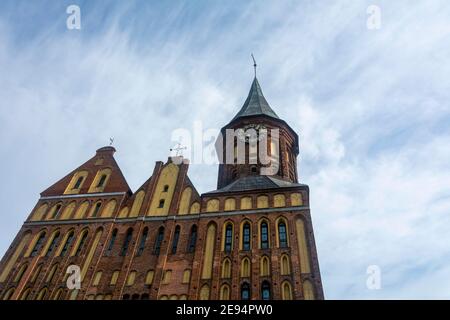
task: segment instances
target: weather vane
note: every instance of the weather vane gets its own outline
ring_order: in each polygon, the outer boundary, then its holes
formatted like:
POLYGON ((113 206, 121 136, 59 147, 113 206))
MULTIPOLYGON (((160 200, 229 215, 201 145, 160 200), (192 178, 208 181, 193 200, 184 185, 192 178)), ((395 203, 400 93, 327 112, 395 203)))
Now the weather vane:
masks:
POLYGON ((108 145, 112 146, 114 141, 114 138, 110 137, 109 140, 110 140, 110 144, 108 145))
POLYGON ((254 64, 253 63, 255 77, 256 79, 256 71, 257 65, 253 54, 252 52, 251 56, 253 60, 254 64))
POLYGON ((177 158, 178 156, 182 156, 183 155, 182 151, 187 149, 187 147, 186 146, 182 146, 181 143, 178 142, 175 148, 170 148, 170 151, 175 151, 176 153, 177 158))

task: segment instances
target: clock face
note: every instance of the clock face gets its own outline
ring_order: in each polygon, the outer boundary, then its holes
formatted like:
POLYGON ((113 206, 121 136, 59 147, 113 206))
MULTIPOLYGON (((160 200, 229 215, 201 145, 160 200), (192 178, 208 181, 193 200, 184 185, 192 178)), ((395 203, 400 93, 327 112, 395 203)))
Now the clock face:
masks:
POLYGON ((260 131, 268 128, 261 124, 249 124, 247 125, 246 125, 238 131, 237 135, 240 140, 246 142, 248 142, 251 136, 256 132, 258 142, 259 141, 263 140, 267 135, 267 131, 264 133, 260 131))

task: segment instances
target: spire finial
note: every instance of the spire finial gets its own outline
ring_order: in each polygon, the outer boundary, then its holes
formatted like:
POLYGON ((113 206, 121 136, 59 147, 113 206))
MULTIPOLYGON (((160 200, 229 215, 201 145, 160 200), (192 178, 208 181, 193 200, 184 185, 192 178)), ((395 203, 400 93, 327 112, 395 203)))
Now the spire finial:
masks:
POLYGON ((257 65, 253 54, 252 52, 251 56, 253 60, 254 64, 253 63, 254 70, 254 74, 256 79, 256 71, 257 65))

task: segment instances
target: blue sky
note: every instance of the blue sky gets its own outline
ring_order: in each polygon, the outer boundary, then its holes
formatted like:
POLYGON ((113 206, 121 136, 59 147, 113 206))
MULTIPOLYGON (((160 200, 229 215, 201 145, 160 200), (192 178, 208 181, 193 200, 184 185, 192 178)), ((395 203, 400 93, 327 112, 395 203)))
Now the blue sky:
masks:
MULTIPOLYGON (((132 189, 136 190, 151 174, 155 161, 168 159, 172 131, 181 128, 191 129, 196 120, 206 129, 223 127, 237 112, 246 98, 253 76, 250 53, 254 53, 258 63, 258 77, 266 98, 279 116, 287 121, 300 135, 299 173, 301 182, 310 185, 312 214, 325 294, 328 299, 377 299, 450 298, 450 161, 450 8, 446 0, 398 1, 192 1, 1 1, 0 3, 0 197, 1 204, 0 255, 4 253, 43 190, 93 155, 96 149, 109 143, 109 137, 115 137, 116 158, 132 189), (66 7, 75 3, 81 7, 81 30, 67 30, 66 7), (381 290, 368 290, 366 268, 375 264, 381 269, 381 290), (366 25, 368 6, 375 4, 381 9, 381 29, 369 30, 366 25)), ((216 189, 217 167, 213 165, 192 164, 189 175, 201 193, 216 189)))

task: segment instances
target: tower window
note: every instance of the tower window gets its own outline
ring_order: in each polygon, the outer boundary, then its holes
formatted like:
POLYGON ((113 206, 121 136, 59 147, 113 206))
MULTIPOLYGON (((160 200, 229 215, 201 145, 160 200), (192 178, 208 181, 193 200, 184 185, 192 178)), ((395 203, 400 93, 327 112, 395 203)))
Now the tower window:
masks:
POLYGON ((243 241, 242 246, 243 250, 250 250, 250 224, 247 222, 246 222, 243 227, 243 241))
POLYGON ((262 300, 270 300, 271 294, 270 289, 270 285, 268 281, 264 281, 262 284, 261 289, 261 296, 262 300))
POLYGON ((121 256, 125 256, 127 252, 129 245, 129 244, 131 241, 133 230, 131 229, 130 228, 127 232, 124 243, 123 244, 122 249, 120 254, 121 256))
POLYGON ((242 284, 241 289, 241 300, 249 300, 250 298, 250 285, 246 282, 242 284))
POLYGON ((180 232, 180 226, 176 226, 175 230, 174 235, 172 246, 172 254, 175 254, 177 250, 178 243, 180 232))
POLYGON ((159 255, 160 253, 161 245, 163 240, 164 234, 164 229, 165 228, 161 227, 158 232, 158 234, 155 242, 155 246, 153 252, 154 255, 159 255))
POLYGON ((103 174, 100 179, 97 185, 97 188, 99 188, 103 186, 106 180, 107 176, 108 175, 103 174))
POLYGON ((269 247, 268 234, 268 226, 266 222, 262 222, 261 225, 261 231, 260 229, 261 235, 261 245, 260 243, 261 249, 266 249, 269 247))
POLYGON ((256 166, 252 166, 251 168, 251 172, 254 174, 257 173, 257 167, 256 166))
POLYGON ((286 225, 282 220, 278 225, 279 241, 279 245, 282 249, 283 248, 287 247, 287 240, 286 225))
POLYGON ((193 226, 192 227, 191 232, 189 240, 188 253, 191 253, 195 251, 196 242, 197 236, 197 226, 195 225, 193 226))
POLYGON ((76 182, 73 188, 74 190, 79 189, 83 180, 83 177, 79 177, 76 182))
POLYGON ((163 189, 163 192, 168 192, 169 188, 168 184, 167 186, 166 184, 163 189))
POLYGON ((159 202, 158 208, 163 208, 165 203, 165 200, 163 199, 162 198, 159 202))
POLYGON ((233 228, 231 224, 228 224, 226 227, 225 236, 225 240, 224 251, 227 252, 231 252, 232 248, 233 229, 233 228))

